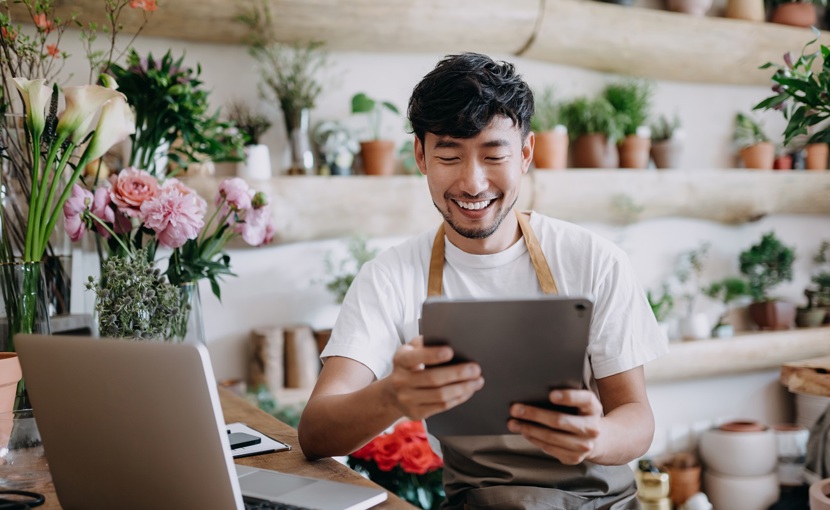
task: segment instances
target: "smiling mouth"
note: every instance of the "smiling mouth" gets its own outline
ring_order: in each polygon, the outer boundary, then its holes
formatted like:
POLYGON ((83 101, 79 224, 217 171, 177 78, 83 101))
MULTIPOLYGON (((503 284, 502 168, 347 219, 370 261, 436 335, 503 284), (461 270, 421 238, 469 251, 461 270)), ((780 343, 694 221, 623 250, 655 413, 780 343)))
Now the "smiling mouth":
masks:
POLYGON ((475 211, 483 209, 489 206, 494 201, 493 199, 478 201, 465 201, 457 200, 453 199, 453 202, 457 204, 461 208, 467 210, 475 211))

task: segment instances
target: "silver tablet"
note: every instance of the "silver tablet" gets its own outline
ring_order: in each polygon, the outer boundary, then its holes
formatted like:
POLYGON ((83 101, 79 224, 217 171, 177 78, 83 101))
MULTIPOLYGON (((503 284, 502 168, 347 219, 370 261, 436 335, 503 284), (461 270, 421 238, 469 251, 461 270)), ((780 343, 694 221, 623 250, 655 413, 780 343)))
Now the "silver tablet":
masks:
POLYGON ((546 296, 537 298, 507 299, 456 300, 441 297, 428 299, 423 306, 421 325, 425 345, 450 345, 455 353, 454 363, 470 360, 480 364, 485 382, 484 387, 465 403, 427 419, 428 431, 437 437, 464 435, 493 435, 508 434, 509 405, 518 402, 570 412, 575 410, 552 405, 546 397, 552 388, 582 388, 584 366, 593 306, 592 299, 585 297, 546 296))

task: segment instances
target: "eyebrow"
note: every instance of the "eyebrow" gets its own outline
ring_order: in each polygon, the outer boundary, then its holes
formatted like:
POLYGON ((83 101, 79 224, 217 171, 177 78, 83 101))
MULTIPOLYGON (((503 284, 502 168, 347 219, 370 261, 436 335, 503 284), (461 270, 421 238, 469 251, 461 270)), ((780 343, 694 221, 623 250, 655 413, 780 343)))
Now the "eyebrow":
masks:
MULTIPOLYGON (((433 146, 433 149, 446 148, 455 148, 460 147, 460 143, 454 139, 449 137, 444 137, 438 139, 433 146)), ((505 147, 510 145, 509 141, 505 139, 495 139, 484 142, 481 146, 486 148, 505 147)))

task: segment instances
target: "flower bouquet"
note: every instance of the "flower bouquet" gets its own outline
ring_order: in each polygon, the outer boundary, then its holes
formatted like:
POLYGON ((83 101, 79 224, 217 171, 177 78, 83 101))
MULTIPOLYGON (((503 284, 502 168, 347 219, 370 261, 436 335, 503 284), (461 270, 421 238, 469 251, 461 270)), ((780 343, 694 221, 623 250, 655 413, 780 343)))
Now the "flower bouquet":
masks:
POLYGON ((426 510, 438 509, 445 496, 442 482, 443 462, 431 449, 422 423, 417 421, 402 421, 395 425, 393 432, 380 435, 358 450, 349 455, 347 462, 349 466, 383 487, 409 502, 426 510))
POLYGON ((249 245, 258 246, 271 242, 274 231, 268 199, 264 193, 253 191, 242 179, 234 178, 221 182, 215 201, 215 209, 206 222, 207 204, 194 190, 175 178, 159 179, 148 172, 130 167, 123 170, 91 191, 76 184, 64 208, 67 232, 73 241, 78 241, 90 227, 100 236, 108 250, 99 281, 92 280, 86 285, 98 295, 96 310, 101 334, 106 336, 182 340, 190 333, 188 323, 197 281, 207 278, 215 295, 220 299, 219 277, 231 274, 230 257, 222 251, 230 240, 240 236, 249 245), (172 250, 164 274, 156 265, 156 253, 159 247, 172 250), (170 288, 180 296, 173 304, 170 288))

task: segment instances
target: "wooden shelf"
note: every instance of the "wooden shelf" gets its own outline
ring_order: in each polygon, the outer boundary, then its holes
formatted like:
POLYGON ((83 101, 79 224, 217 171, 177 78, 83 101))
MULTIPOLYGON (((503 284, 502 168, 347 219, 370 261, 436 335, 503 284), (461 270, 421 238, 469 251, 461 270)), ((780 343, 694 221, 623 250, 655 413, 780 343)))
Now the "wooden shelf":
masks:
MULTIPOLYGON (((770 84, 770 71, 757 68, 768 61, 779 62, 786 51, 798 52, 813 36, 810 30, 774 24, 709 17, 697 17, 653 9, 627 7, 587 0, 475 0, 400 2, 369 0, 269 0, 274 17, 275 32, 282 42, 321 40, 333 51, 444 53, 463 51, 521 55, 543 61, 629 75, 673 81, 756 85, 770 84)), ((142 34, 186 40, 238 44, 244 40, 247 28, 236 19, 247 3, 222 0, 178 0, 162 3, 142 34)), ((81 21, 105 22, 100 0, 56 0, 57 10, 63 18, 76 11, 81 21)), ((126 32, 138 26, 142 13, 127 9, 124 16, 126 32)), ((25 20, 23 7, 12 3, 13 20, 25 20)), ((830 44, 830 34, 824 32, 821 40, 830 44)))
POLYGON ((779 368, 784 363, 822 356, 830 355, 830 327, 768 332, 760 332, 740 334, 732 338, 688 341, 671 344, 669 354, 646 365, 645 370, 647 383, 678 381, 686 379, 733 375, 738 373, 779 368))
MULTIPOLYGON (((788 172, 729 170, 636 171, 630 170, 577 170, 559 171, 537 170, 529 173, 524 180, 518 206, 569 221, 623 224, 663 217, 689 217, 725 223, 739 223, 756 220, 768 214, 830 214, 830 172, 788 172)), ((368 177, 364 176, 332 177, 285 177, 251 183, 257 188, 270 194, 278 233, 277 243, 286 243, 343 237, 359 234, 375 237, 413 235, 434 227, 442 221, 430 198, 425 178, 417 176, 368 177)), ((193 177, 185 180, 211 203, 222 177, 193 177)))

